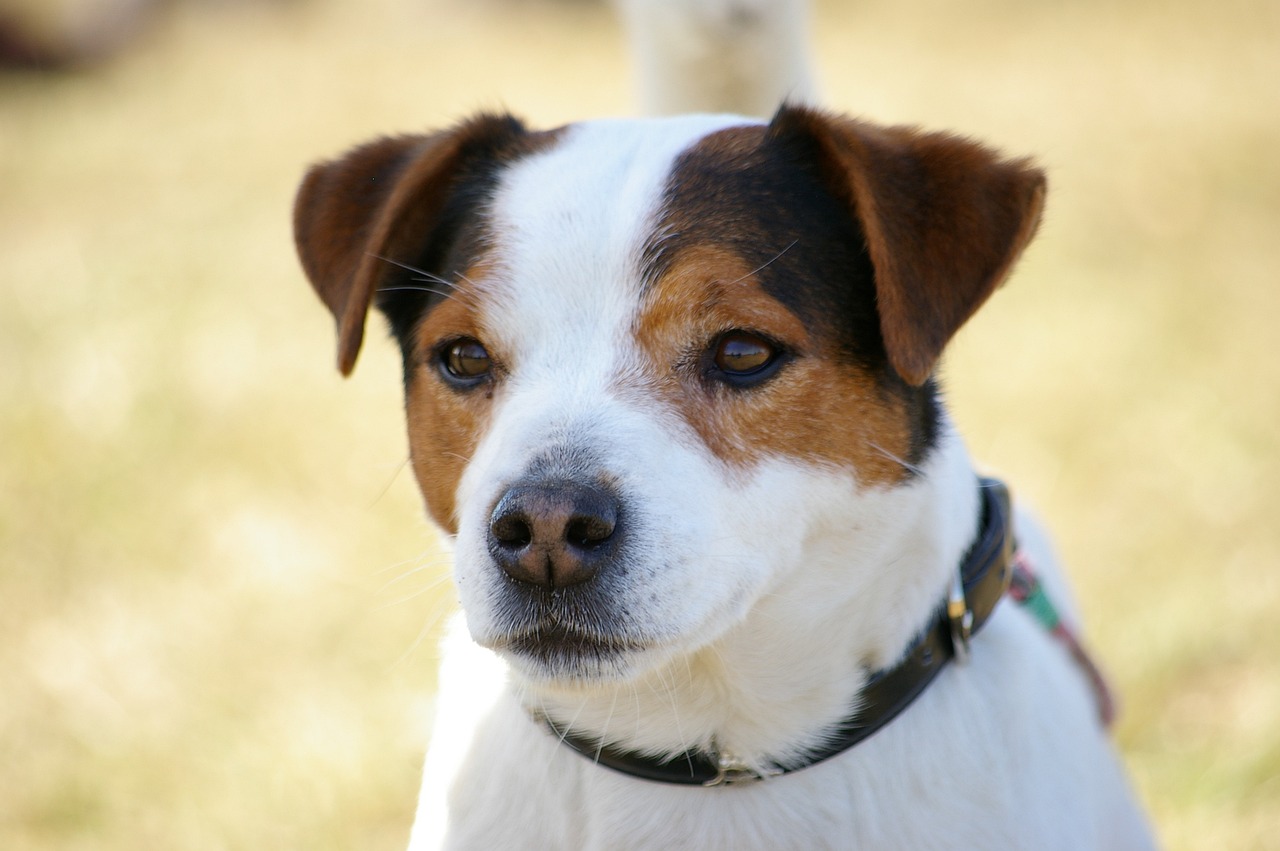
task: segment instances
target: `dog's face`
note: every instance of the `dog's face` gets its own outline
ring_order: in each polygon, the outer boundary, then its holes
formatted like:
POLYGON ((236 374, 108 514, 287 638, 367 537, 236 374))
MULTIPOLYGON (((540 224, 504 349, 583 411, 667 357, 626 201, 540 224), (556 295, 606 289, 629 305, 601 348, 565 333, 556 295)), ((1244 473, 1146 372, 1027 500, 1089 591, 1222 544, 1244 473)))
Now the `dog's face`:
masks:
POLYGON ((456 538, 456 578, 472 634, 534 680, 582 681, 630 677, 714 640, 790 579, 833 526, 890 524, 895 494, 908 492, 937 439, 939 416, 930 374, 947 340, 999 283, 1035 229, 1044 190, 1040 173, 956 138, 880 128, 797 109, 785 109, 767 126, 722 117, 586 124, 532 134, 510 118, 482 117, 437 135, 382 140, 312 170, 299 195, 295 226, 304 267, 339 323, 339 368, 351 370, 371 302, 386 314, 403 353, 411 459, 431 516, 456 538))

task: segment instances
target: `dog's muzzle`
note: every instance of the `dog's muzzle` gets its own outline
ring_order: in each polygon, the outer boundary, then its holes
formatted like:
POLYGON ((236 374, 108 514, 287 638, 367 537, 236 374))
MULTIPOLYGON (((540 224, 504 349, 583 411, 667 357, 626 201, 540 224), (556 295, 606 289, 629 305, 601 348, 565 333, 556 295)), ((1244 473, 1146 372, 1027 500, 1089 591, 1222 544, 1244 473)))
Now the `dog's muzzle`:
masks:
POLYGON ((627 555, 627 516, 621 497, 607 484, 568 479, 535 477, 518 481, 503 493, 490 512, 486 534, 489 557, 506 581, 492 601, 498 627, 489 646, 522 660, 528 671, 557 677, 590 678, 615 674, 624 658, 644 648, 617 602, 624 595, 627 555))

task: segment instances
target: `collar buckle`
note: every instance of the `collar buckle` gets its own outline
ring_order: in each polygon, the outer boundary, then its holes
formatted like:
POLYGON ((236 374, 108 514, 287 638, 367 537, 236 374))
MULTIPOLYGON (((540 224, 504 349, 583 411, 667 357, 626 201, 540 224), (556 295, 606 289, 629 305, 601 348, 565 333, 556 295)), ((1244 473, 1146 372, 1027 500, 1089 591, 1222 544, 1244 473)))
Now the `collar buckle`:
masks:
POLYGON ((717 774, 711 779, 704 781, 702 785, 707 788, 732 785, 760 781, 783 773, 781 769, 771 768, 760 771, 753 768, 740 758, 728 752, 717 750, 714 751, 717 774))
POLYGON ((970 642, 974 621, 974 614, 967 601, 960 571, 956 571, 953 576, 953 580, 946 607, 954 658, 957 663, 964 664, 968 662, 970 654, 970 642))

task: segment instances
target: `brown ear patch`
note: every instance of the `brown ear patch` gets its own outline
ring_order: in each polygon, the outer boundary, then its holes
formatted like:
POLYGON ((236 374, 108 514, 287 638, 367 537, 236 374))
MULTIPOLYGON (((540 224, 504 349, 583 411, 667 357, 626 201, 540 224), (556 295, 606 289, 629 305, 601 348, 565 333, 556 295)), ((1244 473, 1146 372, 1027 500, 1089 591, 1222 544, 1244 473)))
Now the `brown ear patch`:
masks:
POLYGON ((884 128, 803 108, 784 107, 770 125, 770 135, 780 139, 804 138, 816 143, 829 187, 852 207, 863 229, 875 274, 876 293, 885 348, 892 366, 907 383, 918 386, 928 378, 948 341, 1007 275, 1039 224, 1045 196, 1045 175, 1025 160, 1005 160, 988 148, 954 136, 899 127, 884 128))
POLYGON ((446 131, 429 135, 393 137, 366 144, 335 160, 313 166, 299 189, 294 210, 295 241, 303 266, 318 295, 334 315, 338 331, 338 366, 343 374, 350 374, 361 346, 366 316, 375 294, 397 263, 413 264, 428 245, 442 237, 440 231, 448 225, 447 207, 465 181, 477 173, 489 175, 500 166, 537 147, 518 120, 508 116, 481 115, 446 131))

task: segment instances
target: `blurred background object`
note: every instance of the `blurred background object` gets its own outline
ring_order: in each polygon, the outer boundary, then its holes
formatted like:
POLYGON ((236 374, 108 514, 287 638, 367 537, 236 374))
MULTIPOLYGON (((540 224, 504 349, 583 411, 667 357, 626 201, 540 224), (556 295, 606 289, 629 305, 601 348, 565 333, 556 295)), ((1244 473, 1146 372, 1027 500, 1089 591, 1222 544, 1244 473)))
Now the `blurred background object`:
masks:
POLYGON ((0 69, 52 72, 85 69, 112 58, 135 42, 160 15, 165 6, 180 2, 213 4, 265 2, 296 2, 296 0, 0 0, 0 69))
POLYGON ((807 0, 726 0, 691 2, 687 0, 613 0, 626 23, 625 30, 630 43, 634 77, 639 81, 637 96, 641 111, 646 114, 704 112, 714 104, 724 111, 747 115, 769 116, 783 100, 801 103, 818 103, 817 88, 810 65, 811 43, 807 0))
MULTIPOLYGON (((296 267, 289 211, 304 166, 374 135, 439 127, 481 108, 509 107, 537 126, 634 111, 626 42, 609 5, 585 0, 312 0, 293 2, 171 2, 136 8, 143 34, 74 74, 0 74, 0 849, 400 849, 407 843, 432 698, 437 628, 454 603, 446 555, 427 527, 405 461, 398 354, 373 328, 356 375, 344 383, 332 368, 332 323, 296 267)), ((1002 474, 1049 519, 1077 583, 1092 646, 1121 693, 1120 744, 1169 849, 1280 848, 1280 360, 1274 351, 1280 304, 1280 4, 1264 0, 1072 1, 817 0, 812 9, 815 69, 824 104, 876 120, 948 128, 1039 159, 1051 175, 1047 221, 1011 281, 961 334, 943 370, 948 396, 977 457, 1002 474)))
POLYGON ((0 67, 33 70, 56 70, 86 66, 104 60, 130 42, 141 30, 146 20, 160 4, 160 0, 1 0, 0 5, 0 67))

